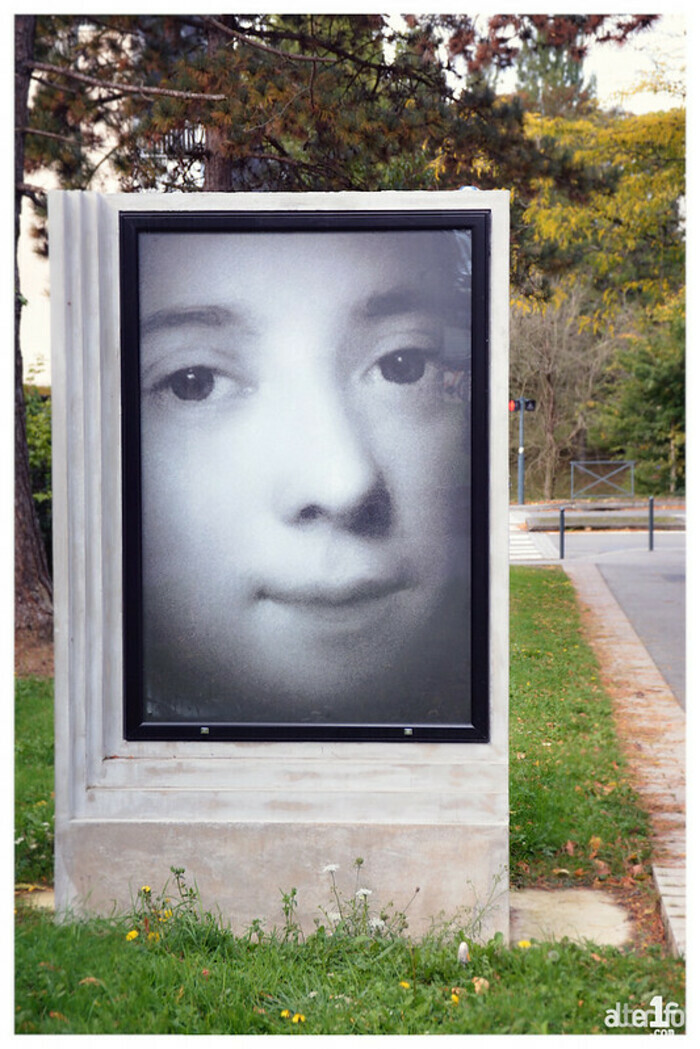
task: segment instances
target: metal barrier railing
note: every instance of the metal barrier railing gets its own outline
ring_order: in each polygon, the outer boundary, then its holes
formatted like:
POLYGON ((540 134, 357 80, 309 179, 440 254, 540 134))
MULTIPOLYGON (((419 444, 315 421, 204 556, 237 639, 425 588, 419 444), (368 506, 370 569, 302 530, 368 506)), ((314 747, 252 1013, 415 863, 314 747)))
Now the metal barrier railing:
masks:
MULTIPOLYGON (((566 511, 566 507, 561 507, 559 513, 559 559, 563 560, 565 556, 566 511)), ((651 553, 654 549, 654 531, 655 527, 654 514, 654 497, 650 496, 648 500, 648 548, 651 553)))

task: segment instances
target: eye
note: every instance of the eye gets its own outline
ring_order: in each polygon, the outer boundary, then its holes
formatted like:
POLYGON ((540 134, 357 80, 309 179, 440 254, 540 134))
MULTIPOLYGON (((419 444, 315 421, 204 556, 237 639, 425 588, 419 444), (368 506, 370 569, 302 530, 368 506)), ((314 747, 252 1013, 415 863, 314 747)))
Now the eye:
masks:
POLYGON ((212 369, 200 366, 193 366, 178 371, 169 376, 164 385, 170 388, 174 395, 179 399, 185 401, 202 401, 209 397, 213 390, 215 383, 215 375, 212 369))
POLYGON ((424 376, 428 359, 428 355, 425 351, 413 349, 406 349, 393 352, 381 358, 378 362, 382 376, 386 381, 397 384, 412 384, 417 382, 424 376))

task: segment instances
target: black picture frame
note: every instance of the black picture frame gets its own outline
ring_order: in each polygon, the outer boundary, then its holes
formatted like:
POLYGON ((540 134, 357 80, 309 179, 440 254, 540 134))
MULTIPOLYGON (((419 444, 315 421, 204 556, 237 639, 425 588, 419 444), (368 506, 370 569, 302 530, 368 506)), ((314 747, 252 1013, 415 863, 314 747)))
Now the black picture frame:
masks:
POLYGON ((490 710, 489 682, 490 652, 489 621, 490 594, 489 517, 489 309, 490 217, 489 210, 264 210, 203 211, 178 209, 170 211, 124 211, 120 213, 120 315, 122 430, 124 738, 128 740, 237 741, 488 742, 490 710), (249 716, 226 720, 217 716, 148 711, 145 682, 147 611, 144 598, 144 495, 143 466, 144 400, 140 362, 142 337, 140 256, 145 237, 155 234, 214 234, 234 237, 286 233, 383 234, 434 232, 468 232, 471 248, 470 332, 471 352, 469 384, 472 409, 464 438, 469 459, 469 592, 465 595, 469 609, 469 626, 465 646, 469 653, 469 696, 465 697, 465 715, 434 719, 382 714, 381 705, 363 720, 260 717, 252 707, 249 716))

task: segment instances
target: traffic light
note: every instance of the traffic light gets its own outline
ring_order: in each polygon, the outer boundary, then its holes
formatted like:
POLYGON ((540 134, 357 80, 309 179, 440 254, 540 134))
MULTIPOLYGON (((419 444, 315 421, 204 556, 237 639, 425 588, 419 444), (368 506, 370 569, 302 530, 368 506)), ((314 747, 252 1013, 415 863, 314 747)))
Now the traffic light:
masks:
POLYGON ((508 407, 509 407, 509 412, 515 412, 520 410, 520 399, 510 399, 508 407))

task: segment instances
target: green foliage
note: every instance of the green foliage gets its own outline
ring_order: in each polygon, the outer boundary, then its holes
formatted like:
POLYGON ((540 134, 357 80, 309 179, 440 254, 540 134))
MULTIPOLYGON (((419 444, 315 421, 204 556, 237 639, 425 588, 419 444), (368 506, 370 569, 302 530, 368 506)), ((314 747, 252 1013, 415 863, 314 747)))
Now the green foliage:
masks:
POLYGON ((542 876, 572 884, 585 884, 600 878, 628 876, 632 869, 635 880, 649 881, 648 819, 629 783, 613 720, 610 701, 601 684, 595 659, 582 636, 573 587, 561 569, 511 569, 510 787, 511 793, 511 878, 521 884, 542 876))
POLYGON ((53 782, 54 741, 53 722, 53 683, 51 679, 26 678, 16 680, 15 704, 15 879, 19 882, 53 882, 54 803, 53 782))
POLYGON ((51 459, 51 400, 50 391, 29 384, 25 389, 26 429, 32 492, 37 512, 43 541, 46 549, 49 567, 52 563, 52 498, 51 459))
POLYGON ((596 407, 594 439, 618 457, 636 461, 635 478, 641 491, 677 493, 685 490, 685 307, 682 295, 654 311, 643 334, 630 340, 616 355, 610 369, 607 385, 601 390, 596 407))
POLYGON ((527 108, 535 110, 546 116, 569 115, 590 109, 595 96, 595 79, 586 85, 581 60, 561 48, 547 44, 541 31, 531 39, 524 42, 517 59, 516 66, 518 76, 516 88, 527 108))

